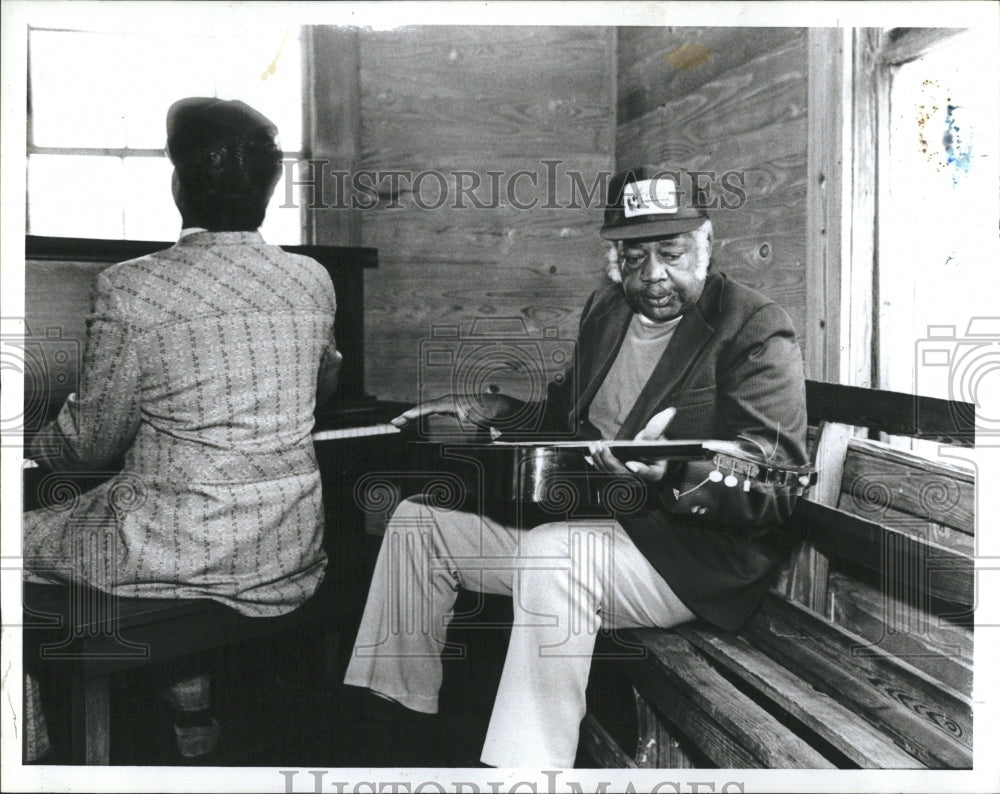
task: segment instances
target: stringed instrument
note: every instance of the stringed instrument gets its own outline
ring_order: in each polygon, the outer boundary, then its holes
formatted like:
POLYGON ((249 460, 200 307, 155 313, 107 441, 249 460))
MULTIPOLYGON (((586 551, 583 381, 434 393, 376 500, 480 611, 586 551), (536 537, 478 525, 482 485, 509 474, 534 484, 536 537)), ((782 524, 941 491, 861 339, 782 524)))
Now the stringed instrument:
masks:
MULTIPOLYGON (((545 441, 533 440, 497 440, 487 443, 446 443, 414 440, 415 459, 424 471, 444 469, 461 474, 466 496, 476 495, 484 504, 505 504, 536 505, 549 514, 581 517, 634 512, 648 503, 647 482, 638 477, 602 472, 587 462, 589 441, 545 441)), ((746 451, 734 442, 702 440, 662 440, 650 441, 616 440, 603 442, 619 460, 647 462, 662 459, 674 462, 710 460, 715 466, 707 479, 734 488, 742 482, 743 490, 749 490, 752 482, 789 489, 798 494, 817 481, 814 467, 782 465, 746 451)))

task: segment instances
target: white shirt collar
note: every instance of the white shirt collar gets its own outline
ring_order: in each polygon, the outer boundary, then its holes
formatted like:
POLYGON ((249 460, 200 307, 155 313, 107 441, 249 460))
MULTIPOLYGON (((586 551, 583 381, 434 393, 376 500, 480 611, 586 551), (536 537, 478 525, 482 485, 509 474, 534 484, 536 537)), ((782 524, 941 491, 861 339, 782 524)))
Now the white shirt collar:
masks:
POLYGON ((676 327, 682 319, 683 315, 678 315, 677 317, 664 321, 656 321, 649 318, 640 312, 636 312, 639 321, 644 327, 654 329, 664 329, 668 327, 676 327))

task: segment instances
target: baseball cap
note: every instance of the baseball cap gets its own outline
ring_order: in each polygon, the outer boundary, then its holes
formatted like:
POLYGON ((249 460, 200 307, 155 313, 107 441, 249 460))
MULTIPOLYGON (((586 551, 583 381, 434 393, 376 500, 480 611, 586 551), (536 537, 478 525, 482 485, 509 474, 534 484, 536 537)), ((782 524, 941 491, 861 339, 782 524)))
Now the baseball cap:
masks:
POLYGON ((685 170, 666 167, 639 166, 616 173, 609 182, 608 199, 600 234, 606 240, 630 240, 656 238, 695 230, 708 218, 706 193, 685 170))

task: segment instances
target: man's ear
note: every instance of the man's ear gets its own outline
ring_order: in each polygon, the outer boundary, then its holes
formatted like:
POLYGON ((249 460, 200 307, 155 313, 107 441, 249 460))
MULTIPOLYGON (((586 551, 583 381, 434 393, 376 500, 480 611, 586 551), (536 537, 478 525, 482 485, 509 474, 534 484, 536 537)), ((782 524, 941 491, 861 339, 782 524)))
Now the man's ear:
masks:
POLYGON ((607 264, 606 271, 610 280, 617 283, 622 283, 622 277, 619 262, 619 244, 616 242, 611 242, 606 253, 606 260, 607 264))
POLYGON ((176 167, 172 170, 171 183, 171 189, 172 195, 175 205, 183 217, 184 214, 183 199, 183 193, 176 167))
POLYGON ((276 188, 276 187, 280 180, 283 173, 284 167, 283 161, 281 161, 275 169, 267 193, 267 198, 269 202, 276 188))

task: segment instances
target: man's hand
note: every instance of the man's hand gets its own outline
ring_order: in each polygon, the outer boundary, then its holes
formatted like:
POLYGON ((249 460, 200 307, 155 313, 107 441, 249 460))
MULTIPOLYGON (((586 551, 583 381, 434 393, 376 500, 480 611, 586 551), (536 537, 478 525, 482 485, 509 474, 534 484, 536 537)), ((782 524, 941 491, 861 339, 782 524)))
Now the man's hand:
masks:
POLYGON ((424 416, 433 415, 453 416, 463 422, 472 421, 487 427, 493 421, 500 420, 505 416, 514 413, 518 410, 519 402, 503 394, 489 392, 481 395, 449 394, 419 404, 390 420, 393 425, 402 428, 424 416))
POLYGON ((459 403, 460 399, 458 395, 449 394, 417 405, 405 411, 400 415, 390 420, 396 427, 403 428, 423 416, 434 415, 447 415, 462 418, 462 410, 459 403))
MULTIPOLYGON (((623 463, 617 459, 603 441, 590 443, 590 459, 598 470, 621 475, 632 473, 647 481, 658 482, 665 476, 668 464, 668 459, 661 459, 647 463, 636 461, 628 461, 623 463)), ((654 415, 643 429, 635 437, 635 441, 651 441, 664 439, 664 432, 676 413, 676 409, 671 407, 654 415)))

